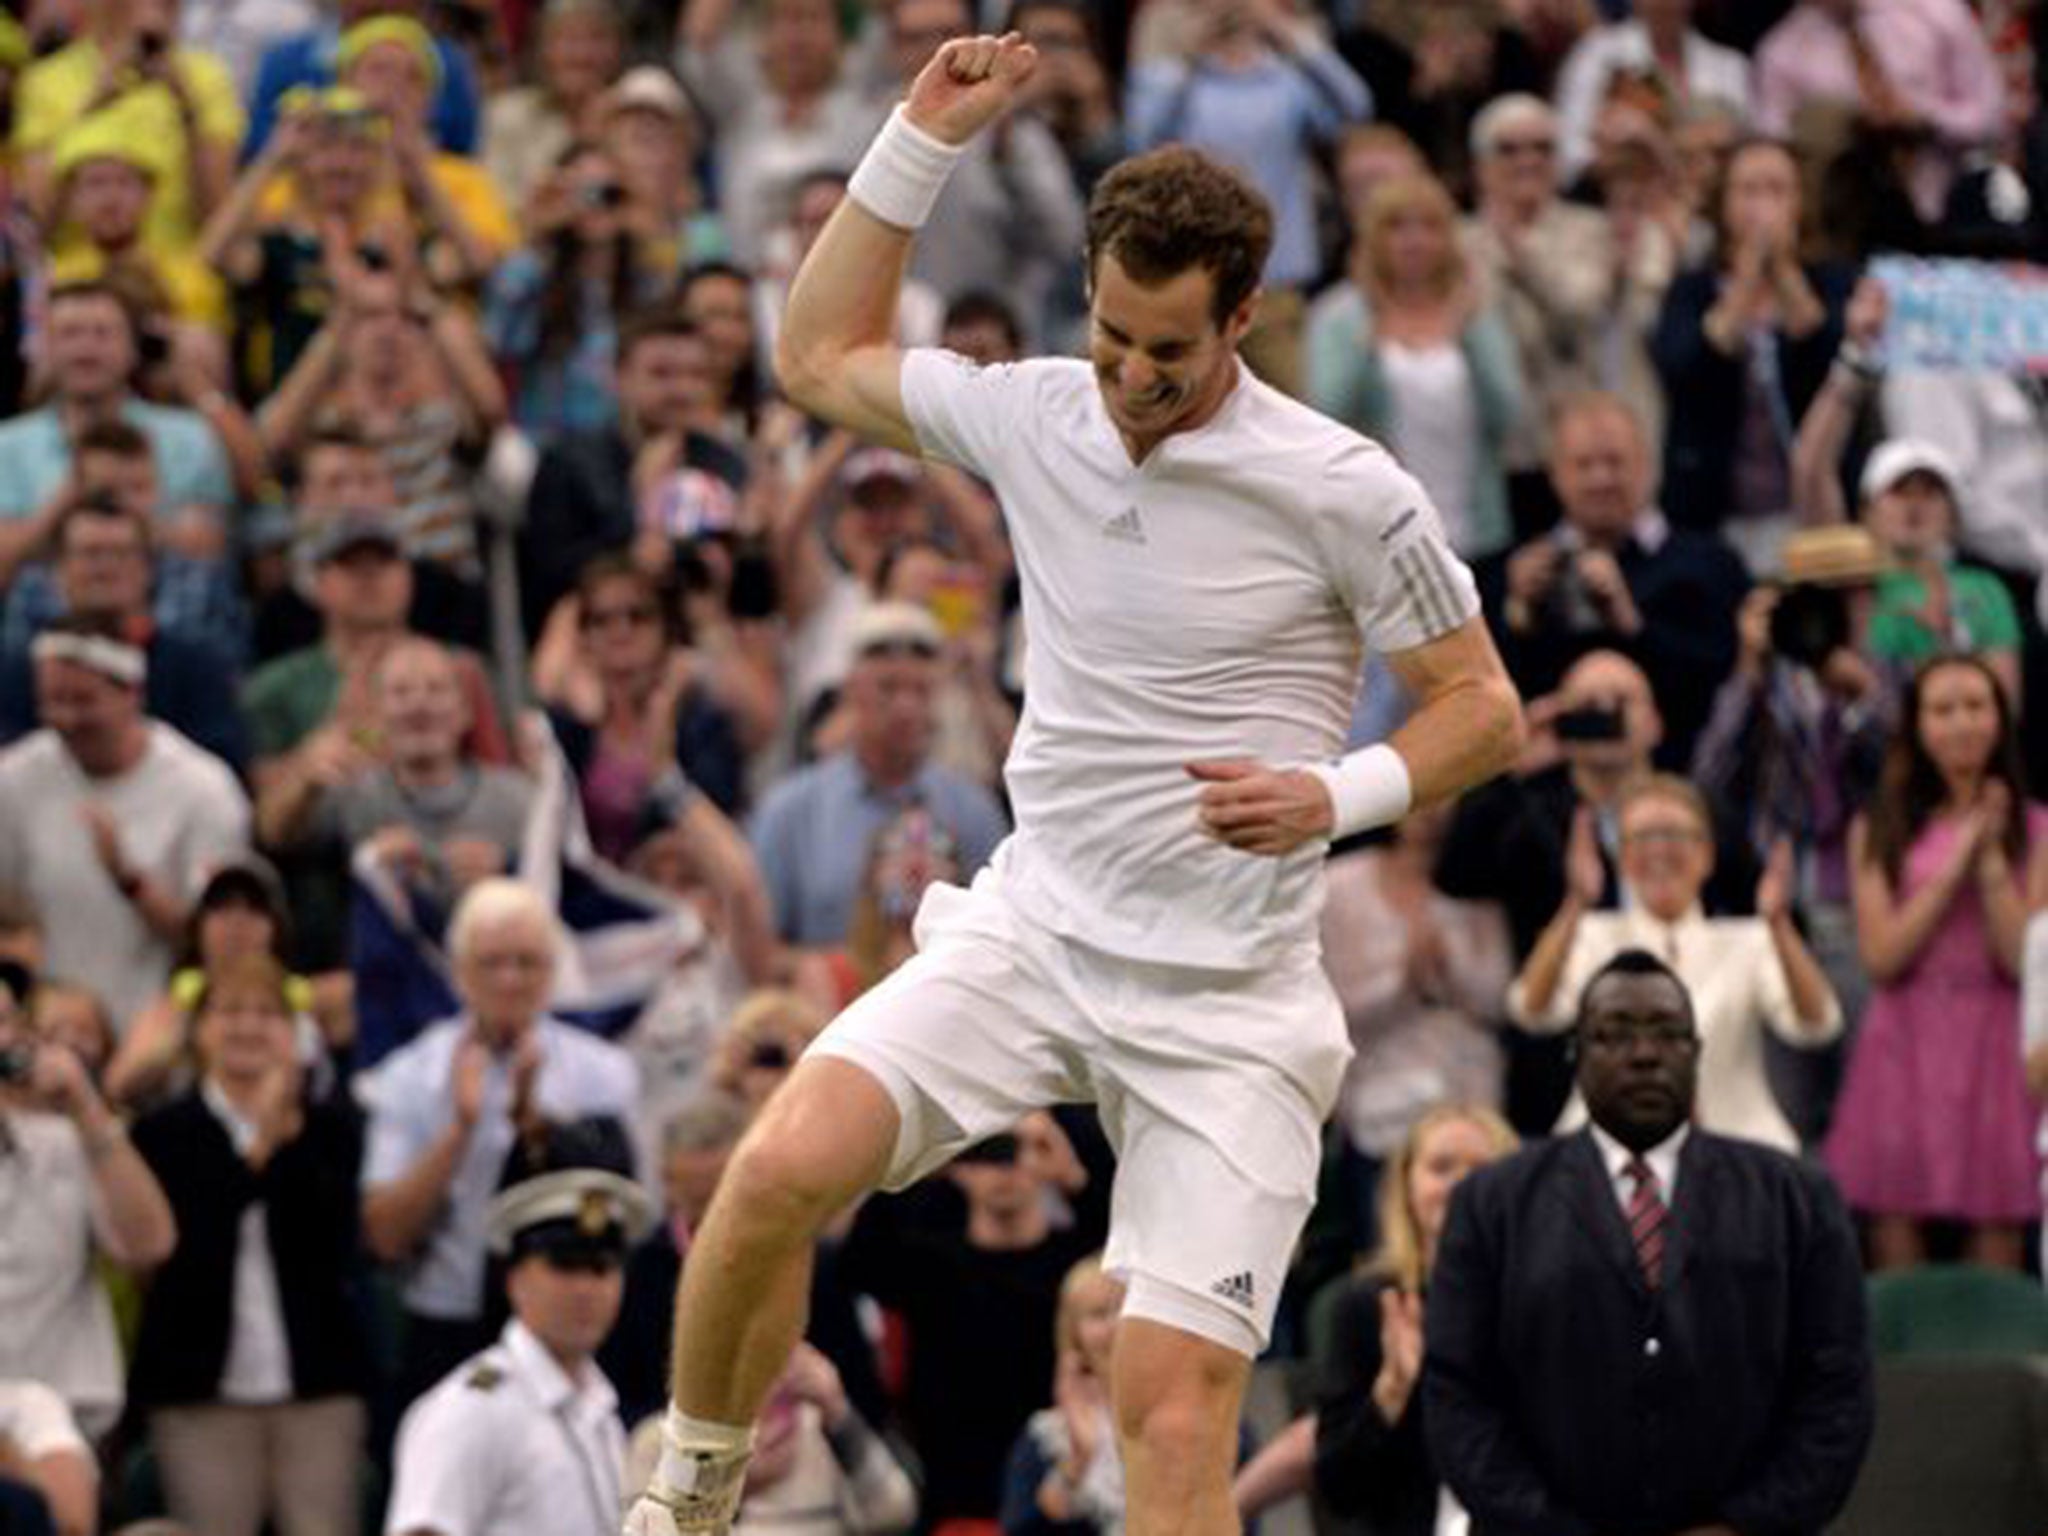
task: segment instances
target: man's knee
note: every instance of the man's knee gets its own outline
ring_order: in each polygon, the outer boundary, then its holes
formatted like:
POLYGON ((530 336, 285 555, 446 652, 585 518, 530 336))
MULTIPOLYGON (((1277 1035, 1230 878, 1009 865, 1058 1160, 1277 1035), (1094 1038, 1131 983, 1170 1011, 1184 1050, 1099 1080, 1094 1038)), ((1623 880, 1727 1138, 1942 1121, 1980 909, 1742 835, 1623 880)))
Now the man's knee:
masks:
POLYGON ((764 1236, 810 1237, 851 1201, 874 1186, 883 1174, 896 1141, 898 1115, 888 1094, 871 1075, 847 1063, 828 1058, 804 1062, 768 1103, 735 1152, 720 1181, 717 1200, 729 1222, 764 1236))
POLYGON ((1228 1468, 1235 1448, 1249 1359, 1211 1340, 1142 1318, 1126 1316, 1119 1326, 1116 1367, 1116 1411, 1120 1436, 1133 1451, 1160 1466, 1210 1470, 1228 1468))

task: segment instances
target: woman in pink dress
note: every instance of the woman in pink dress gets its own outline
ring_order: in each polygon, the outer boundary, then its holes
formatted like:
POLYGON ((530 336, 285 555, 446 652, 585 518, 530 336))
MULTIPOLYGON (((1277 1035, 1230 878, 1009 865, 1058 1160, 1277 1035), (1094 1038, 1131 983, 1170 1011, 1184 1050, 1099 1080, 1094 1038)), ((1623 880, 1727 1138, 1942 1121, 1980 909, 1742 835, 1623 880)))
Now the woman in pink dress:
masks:
POLYGON ((2022 1226, 2039 1211, 2039 1170, 2033 1138, 2039 1112, 2022 1079, 2017 982, 2023 933, 2031 909, 2048 896, 2048 811, 2026 803, 2009 703, 1990 670, 1975 657, 1931 661, 1916 677, 1877 794, 1850 834, 1854 903, 1862 955, 1876 989, 1857 1039, 1826 1154, 1849 1203, 1869 1217, 1873 1268, 1908 1266, 1925 1258, 1924 1223, 1941 1218, 1964 1223, 1970 1261, 2016 1269, 2022 1264, 2022 1226))

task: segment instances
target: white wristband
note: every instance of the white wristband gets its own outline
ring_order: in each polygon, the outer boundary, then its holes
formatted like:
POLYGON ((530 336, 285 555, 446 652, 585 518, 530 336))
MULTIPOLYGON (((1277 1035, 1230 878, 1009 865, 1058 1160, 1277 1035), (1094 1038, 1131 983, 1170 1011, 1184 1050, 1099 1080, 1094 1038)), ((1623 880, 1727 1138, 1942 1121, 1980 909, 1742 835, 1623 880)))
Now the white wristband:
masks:
POLYGON ((1382 742, 1345 756, 1336 763, 1307 764, 1305 769, 1321 780, 1330 794, 1334 811, 1333 839, 1398 822, 1411 808, 1414 793, 1407 766, 1398 752, 1382 742))
POLYGON ((946 144, 911 123, 900 103, 866 152, 848 184, 848 193, 859 205, 884 222, 907 231, 921 228, 965 146, 946 144))

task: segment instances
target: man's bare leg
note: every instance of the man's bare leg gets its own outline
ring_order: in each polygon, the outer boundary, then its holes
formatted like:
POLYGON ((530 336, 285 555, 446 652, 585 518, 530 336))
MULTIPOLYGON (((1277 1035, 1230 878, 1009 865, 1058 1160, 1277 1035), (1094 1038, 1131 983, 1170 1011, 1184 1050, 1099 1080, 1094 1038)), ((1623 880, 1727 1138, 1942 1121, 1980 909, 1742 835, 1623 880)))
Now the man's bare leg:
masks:
POLYGON ((1241 1530, 1232 1491, 1241 1409, 1252 1363, 1243 1355, 1192 1333, 1128 1314, 1119 1324, 1112 1371, 1119 1445, 1126 1473, 1126 1536, 1234 1536, 1241 1530))
POLYGON ((738 1147, 689 1252, 678 1294, 672 1374, 671 1432, 658 1482, 628 1520, 629 1532, 722 1532, 746 1461, 747 1434, 803 1329, 815 1238, 838 1211, 879 1182, 895 1149, 900 1117, 888 1093, 872 1074, 838 1057, 812 1057, 801 1062, 738 1147), (674 1433, 677 1413, 712 1432, 698 1445, 679 1444, 674 1433))

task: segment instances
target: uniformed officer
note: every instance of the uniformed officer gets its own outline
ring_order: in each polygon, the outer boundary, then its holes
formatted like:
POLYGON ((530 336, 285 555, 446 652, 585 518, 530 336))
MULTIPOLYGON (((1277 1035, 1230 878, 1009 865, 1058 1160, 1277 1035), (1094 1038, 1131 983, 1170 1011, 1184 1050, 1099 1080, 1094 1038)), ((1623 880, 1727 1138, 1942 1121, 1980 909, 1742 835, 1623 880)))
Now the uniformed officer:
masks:
POLYGON ((387 1536, 615 1536, 620 1518, 624 1439, 615 1392, 592 1358, 618 1315, 625 1255, 652 1222, 651 1202, 633 1182, 610 1172, 579 1168, 535 1177, 500 1193, 490 1207, 488 1229, 492 1250, 507 1260, 505 1283, 512 1316, 497 1342, 462 1364, 411 1407, 399 1428, 387 1536))

